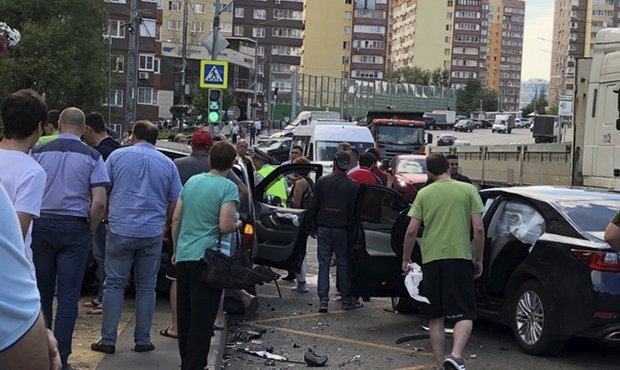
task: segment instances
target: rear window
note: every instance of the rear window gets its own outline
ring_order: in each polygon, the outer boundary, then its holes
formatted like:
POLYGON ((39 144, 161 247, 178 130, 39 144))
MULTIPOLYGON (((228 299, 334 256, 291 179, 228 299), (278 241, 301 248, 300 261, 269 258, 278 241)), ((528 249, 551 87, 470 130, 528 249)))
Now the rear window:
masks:
POLYGON ((615 214, 620 208, 620 199, 618 200, 577 201, 571 201, 559 202, 558 204, 564 214, 583 231, 588 232, 603 232, 615 214))

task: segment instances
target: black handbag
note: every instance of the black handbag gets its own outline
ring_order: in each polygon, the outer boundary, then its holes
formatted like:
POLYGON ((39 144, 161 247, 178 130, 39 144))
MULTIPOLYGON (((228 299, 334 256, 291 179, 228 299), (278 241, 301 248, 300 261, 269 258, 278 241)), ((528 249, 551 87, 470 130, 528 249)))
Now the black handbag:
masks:
POLYGON ((221 251, 221 240, 222 236, 220 232, 218 239, 217 248, 210 248, 206 250, 203 259, 205 266, 202 273, 202 280, 208 286, 213 288, 228 289, 245 289, 251 282, 251 255, 249 251, 237 251, 233 256, 228 256, 221 251))

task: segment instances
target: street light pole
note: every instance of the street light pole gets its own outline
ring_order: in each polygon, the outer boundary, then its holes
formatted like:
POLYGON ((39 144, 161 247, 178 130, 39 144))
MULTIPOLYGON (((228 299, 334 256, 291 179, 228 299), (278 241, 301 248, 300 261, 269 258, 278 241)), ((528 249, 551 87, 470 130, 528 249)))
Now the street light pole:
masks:
POLYGON ((107 104, 107 122, 109 126, 111 123, 111 73, 112 75, 111 66, 111 50, 112 46, 111 29, 111 20, 108 12, 104 7, 103 9, 107 18, 107 33, 108 55, 108 70, 107 97, 108 95, 107 104))
POLYGON ((183 107, 185 104, 186 75, 187 61, 187 44, 188 22, 188 10, 189 2, 188 0, 184 0, 183 11, 183 22, 182 45, 182 58, 181 81, 181 89, 180 100, 179 100, 181 107, 178 112, 180 116, 179 119, 179 132, 183 132, 183 128, 184 114, 183 107))

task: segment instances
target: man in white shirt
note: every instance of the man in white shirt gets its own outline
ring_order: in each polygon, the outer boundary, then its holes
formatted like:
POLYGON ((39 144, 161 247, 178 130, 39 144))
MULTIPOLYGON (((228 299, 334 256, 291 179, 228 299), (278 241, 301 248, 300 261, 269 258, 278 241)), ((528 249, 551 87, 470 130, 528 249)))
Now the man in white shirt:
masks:
POLYGON ((31 157, 27 153, 34 146, 41 135, 42 125, 47 119, 47 106, 42 97, 32 90, 20 90, 6 97, 0 105, 0 113, 4 126, 4 137, 0 143, 0 180, 16 210, 25 244, 24 252, 31 265, 31 273, 35 278, 34 267, 32 262, 31 235, 33 218, 39 217, 42 199, 47 176, 43 168, 31 157))
POLYGON ((262 124, 261 124, 260 120, 256 119, 254 123, 254 127, 256 132, 256 136, 259 136, 261 133, 262 128, 262 124))
POLYGON ((231 131, 232 141, 233 144, 236 144, 239 133, 239 127, 236 121, 232 123, 231 131))

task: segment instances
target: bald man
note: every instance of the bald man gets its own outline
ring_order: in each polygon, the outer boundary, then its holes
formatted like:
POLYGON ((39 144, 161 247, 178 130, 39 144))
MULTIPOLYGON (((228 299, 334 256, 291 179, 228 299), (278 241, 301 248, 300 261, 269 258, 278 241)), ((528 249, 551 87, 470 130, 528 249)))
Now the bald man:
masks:
POLYGON ((59 134, 57 139, 33 149, 32 156, 46 172, 47 178, 43 194, 40 216, 34 220, 32 234, 32 247, 38 287, 41 297, 42 312, 49 328, 53 325, 58 345, 63 368, 70 368, 68 358, 71 353, 72 337, 77 317, 81 286, 88 258, 92 235, 96 230, 102 219, 106 200, 106 187, 110 182, 101 153, 83 144, 80 139, 85 129, 85 115, 80 109, 72 107, 62 111, 59 118, 59 134), (52 314, 54 296, 57 296, 57 310, 55 320, 52 314))

